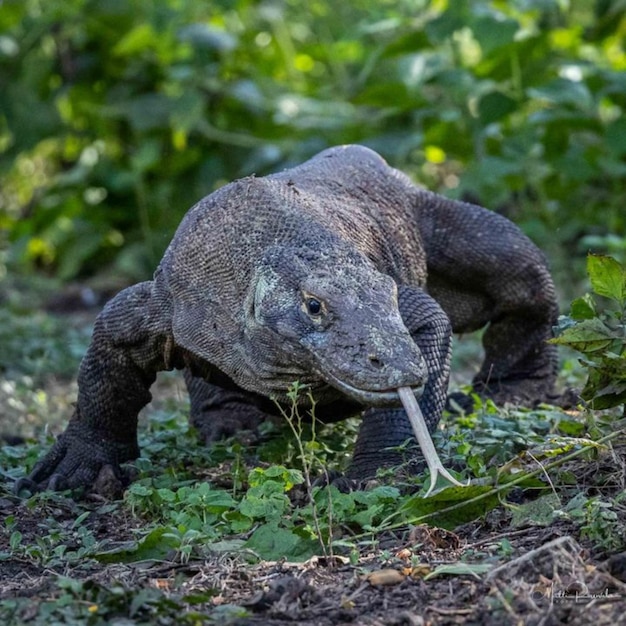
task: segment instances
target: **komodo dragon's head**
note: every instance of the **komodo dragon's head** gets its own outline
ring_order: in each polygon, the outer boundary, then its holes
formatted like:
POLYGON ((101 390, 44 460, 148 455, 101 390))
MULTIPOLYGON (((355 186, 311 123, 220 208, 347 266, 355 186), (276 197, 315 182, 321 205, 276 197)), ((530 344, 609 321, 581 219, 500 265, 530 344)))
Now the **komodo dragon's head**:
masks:
POLYGON ((377 271, 368 259, 358 253, 334 255, 300 249, 275 247, 269 250, 256 273, 247 297, 244 334, 252 345, 262 352, 263 368, 258 375, 279 379, 287 386, 297 379, 312 379, 328 384, 359 403, 372 406, 399 404, 397 388, 410 387, 419 395, 426 381, 427 371, 423 356, 407 330, 399 312, 397 285, 390 277, 377 271))

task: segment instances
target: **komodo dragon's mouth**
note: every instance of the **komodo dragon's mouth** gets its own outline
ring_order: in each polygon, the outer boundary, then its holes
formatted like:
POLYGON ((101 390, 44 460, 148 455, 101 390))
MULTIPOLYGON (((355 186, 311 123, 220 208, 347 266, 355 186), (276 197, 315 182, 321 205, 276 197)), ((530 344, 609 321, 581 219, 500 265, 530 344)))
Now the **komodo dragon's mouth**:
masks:
POLYGON ((342 381, 331 374, 319 372, 322 377, 330 384, 352 398, 362 403, 373 406, 400 405, 404 408, 430 472, 430 485, 426 497, 435 489, 438 477, 441 476, 455 486, 465 486, 445 469, 438 455, 429 432, 428 426, 416 399, 423 393, 423 385, 412 386, 406 385, 393 389, 376 391, 359 389, 342 381))
MULTIPOLYGON (((349 384, 342 380, 327 372, 318 371, 319 375, 329 384, 349 397, 365 405, 378 407, 391 406, 401 406, 401 401, 397 388, 393 388, 377 390, 359 388, 349 384)), ((417 398, 421 397, 423 390, 423 384, 413 386, 407 385, 413 392, 417 398)))

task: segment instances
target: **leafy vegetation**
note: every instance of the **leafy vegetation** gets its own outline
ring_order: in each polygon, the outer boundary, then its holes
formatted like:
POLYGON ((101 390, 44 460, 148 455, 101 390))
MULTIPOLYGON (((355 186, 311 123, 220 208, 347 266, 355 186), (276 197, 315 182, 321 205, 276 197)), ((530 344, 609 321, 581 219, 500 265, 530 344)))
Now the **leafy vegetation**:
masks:
MULTIPOLYGON (((306 494, 304 474, 319 468, 315 450, 323 448, 329 461, 340 469, 345 458, 342 450, 332 451, 334 434, 315 430, 315 441, 296 441, 290 428, 281 429, 252 453, 231 440, 210 448, 199 446, 182 410, 169 406, 153 413, 140 435, 144 456, 135 463, 140 473, 121 501, 109 503, 77 503, 60 494, 44 493, 32 496, 4 520, 0 533, 0 562, 74 574, 56 579, 53 596, 41 598, 36 607, 36 624, 52 619, 60 623, 101 623, 122 616, 137 624, 150 623, 196 623, 198 619, 219 621, 249 614, 243 606, 213 604, 220 590, 206 585, 198 595, 180 587, 131 589, 117 580, 105 585, 79 573, 110 567, 171 563, 186 566, 223 554, 249 564, 265 560, 301 561, 315 555, 344 556, 357 566, 366 554, 377 551, 391 533, 425 523, 441 528, 454 528, 483 518, 498 505, 511 513, 513 525, 545 526, 566 519, 595 550, 611 552, 625 548, 623 489, 610 489, 612 476, 600 473, 583 492, 573 473, 595 463, 599 452, 623 436, 624 430, 614 419, 596 419, 591 414, 569 413, 552 408, 499 411, 489 402, 468 417, 446 421, 436 440, 448 465, 461 458, 469 460, 465 474, 473 479, 470 488, 444 488, 428 498, 422 497, 428 481, 423 474, 391 486, 382 482, 365 491, 341 493, 334 487, 312 486, 311 499, 306 494), (293 445, 292 466, 276 464, 277 449, 283 450, 293 445), (104 519, 122 531, 122 537, 100 529, 104 519), (31 514, 36 522, 35 532, 24 523, 31 514)), ((31 441, 28 446, 4 446, 0 452, 0 464, 8 481, 0 484, 0 494, 6 501, 13 480, 28 471, 44 448, 31 441)), ((412 567, 431 576, 485 573, 490 566, 475 555, 468 561, 451 562, 433 570, 416 559, 412 567)), ((28 598, 0 599, 0 615, 7 624, 25 614, 28 598)), ((417 537, 410 546, 416 553, 426 548, 417 537)), ((503 543, 502 556, 511 550, 503 543)), ((616 477, 623 470, 613 466, 616 477)))
POLYGON ((623 258, 625 249, 626 55, 623 50, 624 6, 619 0, 590 3, 551 0, 374 2, 365 0, 338 5, 327 0, 256 3, 249 0, 224 0, 208 5, 188 0, 114 2, 98 0, 5 2, 0 17, 0 177, 0 224, 6 236, 4 262, 11 270, 41 269, 67 280, 108 266, 132 280, 149 276, 186 208, 224 182, 254 172, 262 174, 299 162, 331 144, 364 142, 425 185, 452 196, 471 198, 506 212, 550 253, 558 270, 569 264, 571 255, 591 248, 623 258))
POLYGON ((572 303, 570 316, 563 316, 560 321, 560 334, 552 342, 573 348, 585 356, 581 361, 588 371, 588 379, 581 395, 595 409, 606 409, 626 403, 626 268, 612 257, 589 255, 587 262, 587 269, 593 292, 604 299, 608 300, 611 308, 599 308, 593 296, 589 294, 577 299, 572 303))
MULTIPOLYGON (((38 624, 53 623, 104 625, 123 619, 128 623, 135 625, 164 624, 179 624, 193 626, 201 622, 206 623, 207 616, 197 611, 187 610, 187 607, 209 601, 217 592, 213 590, 191 594, 177 598, 170 597, 161 590, 154 588, 143 589, 138 592, 128 589, 119 583, 109 586, 103 585, 93 581, 81 581, 66 577, 59 577, 59 594, 57 598, 44 600, 37 608, 37 613, 30 612, 29 620, 38 624)), ((4 602, 0 609, 0 615, 7 621, 18 615, 27 603, 19 599, 4 602)), ((235 607, 234 610, 216 612, 215 623, 219 623, 221 619, 246 615, 246 611, 235 607)))
MULTIPOLYGON (((289 468, 276 463, 274 444, 261 445, 257 452, 261 464, 247 470, 243 481, 238 477, 249 460, 241 458, 241 449, 231 441, 208 449, 194 444, 195 432, 188 426, 183 411, 156 412, 142 435, 145 457, 136 462, 141 475, 127 490, 123 503, 106 507, 124 506, 138 520, 147 522, 142 538, 115 551, 101 552, 102 548, 81 525, 89 513, 79 513, 73 525, 61 527, 48 518, 48 536, 38 540, 34 546, 24 547, 13 517, 5 521, 12 551, 34 562, 48 565, 88 557, 109 562, 171 557, 173 550, 181 560, 225 546, 230 550, 246 549, 263 559, 302 559, 318 553, 332 554, 336 549, 358 551, 360 540, 369 543, 391 528, 434 518, 440 526, 453 528, 464 522, 480 517, 503 500, 513 487, 544 490, 549 486, 533 477, 541 476, 547 466, 556 471, 567 461, 582 455, 593 458, 599 445, 591 439, 571 436, 572 431, 580 435, 595 429, 596 436, 607 442, 616 438, 612 421, 588 421, 552 408, 532 411, 516 409, 509 415, 498 414, 491 402, 471 416, 446 424, 444 440, 439 432, 438 442, 453 464, 456 458, 469 459, 467 472, 475 483, 474 487, 441 489, 432 497, 423 499, 424 488, 415 496, 416 487, 425 483, 424 474, 413 477, 389 487, 383 484, 364 491, 341 493, 334 487, 312 486, 312 499, 299 497, 305 480, 302 468, 320 467, 314 449, 332 440, 332 434, 317 441, 303 463, 300 458, 294 460, 300 467, 289 468), (226 486, 217 486, 198 477, 214 475, 217 467, 226 486), (68 533, 81 549, 67 552, 68 533), (474 500, 481 504, 471 507, 474 500)), ((1 458, 7 476, 13 479, 27 472, 41 450, 34 452, 32 443, 27 449, 4 447, 1 458)), ((60 496, 46 493, 32 496, 30 506, 46 507, 60 496)), ((570 490, 566 476, 553 475, 552 487, 560 481, 565 494, 570 490)), ((286 448, 290 436, 287 429, 274 434, 286 448)), ((330 452, 329 458, 339 469, 345 461, 330 452)))

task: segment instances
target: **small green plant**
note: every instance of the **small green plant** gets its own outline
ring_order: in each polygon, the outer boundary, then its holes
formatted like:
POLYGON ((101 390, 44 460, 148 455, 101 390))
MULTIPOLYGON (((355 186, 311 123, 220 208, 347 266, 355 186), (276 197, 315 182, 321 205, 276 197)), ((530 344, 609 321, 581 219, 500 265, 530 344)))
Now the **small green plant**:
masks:
MULTIPOLYGON (((319 540, 322 551, 325 556, 332 555, 332 546, 327 546, 323 538, 324 534, 322 528, 323 523, 320 519, 317 502, 313 496, 313 484, 311 478, 314 466, 318 463, 315 453, 319 450, 316 434, 315 401, 312 394, 308 391, 311 404, 309 412, 311 425, 311 437, 309 441, 305 441, 304 437, 305 427, 305 421, 299 409, 298 399, 305 387, 296 380, 289 389, 287 394, 291 403, 289 411, 278 405, 279 411, 291 429, 297 444, 299 458, 302 464, 303 472, 303 479, 306 487, 312 514, 312 521, 316 536, 319 540)), ((332 496, 329 489, 327 502, 328 506, 325 524, 329 530, 329 536, 332 536, 333 510, 332 496)), ((323 467, 324 472, 327 468, 323 467)))
POLYGON ((130 588, 117 580, 104 585, 95 581, 59 576, 57 580, 58 593, 45 596, 35 605, 30 598, 18 598, 0 601, 0 620, 6 624, 19 624, 27 622, 34 624, 89 624, 98 625, 111 623, 140 624, 162 623, 167 624, 193 625, 207 622, 208 616, 198 611, 203 610, 217 616, 208 623, 222 623, 224 614, 229 618, 244 618, 248 612, 238 607, 213 607, 210 601, 212 597, 218 594, 218 590, 211 587, 186 595, 180 593, 170 594, 154 587, 143 586, 130 588))
POLYGON ((612 257, 599 255, 589 255, 587 259, 587 270, 594 294, 608 299, 612 306, 605 308, 599 308, 595 298, 589 293, 572 302, 570 316, 560 318, 558 336, 551 342, 573 348, 584 355, 580 362, 588 369, 588 378, 581 395, 595 409, 606 409, 624 404, 626 400, 626 268, 612 257))
MULTIPOLYGON (((551 457, 562 453, 568 448, 581 443, 579 438, 587 428, 587 424, 578 417, 548 406, 531 409, 513 406, 497 407, 491 400, 481 401, 474 413, 460 417, 443 416, 444 430, 436 433, 434 438, 439 448, 445 452, 452 462, 465 467, 471 477, 478 478, 497 475, 502 467, 523 459, 527 451, 532 450, 534 455, 551 457)), ((598 433, 598 437, 605 433, 603 428, 598 433)))
MULTIPOLYGON (((39 524, 40 534, 32 540, 27 540, 22 532, 17 529, 17 521, 14 515, 7 516, 4 524, 5 528, 0 530, 0 534, 8 534, 8 550, 0 552, 0 562, 14 559, 43 567, 65 567, 82 563, 93 556, 100 546, 92 531, 85 522, 90 515, 90 511, 84 511, 72 522, 59 522, 55 518, 48 516, 45 521, 39 524)), ((47 496, 37 495, 32 498, 33 502, 39 501, 47 496)))
POLYGON ((564 507, 563 512, 579 525, 582 537, 592 542, 595 546, 608 552, 616 552, 622 550, 626 544, 626 535, 618 513, 619 509, 623 506, 620 501, 620 497, 613 499, 605 499, 598 496, 588 497, 581 493, 576 496, 564 507))

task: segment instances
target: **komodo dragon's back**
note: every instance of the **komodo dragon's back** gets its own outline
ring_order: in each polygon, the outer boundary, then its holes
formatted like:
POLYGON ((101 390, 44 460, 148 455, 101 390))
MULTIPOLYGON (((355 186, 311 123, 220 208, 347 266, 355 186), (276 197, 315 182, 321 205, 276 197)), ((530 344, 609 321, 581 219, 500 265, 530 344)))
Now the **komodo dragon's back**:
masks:
POLYGON ((415 228, 414 209, 411 205, 410 182, 403 174, 389 167, 377 153, 360 146, 343 146, 325 151, 303 164, 280 173, 261 178, 250 176, 227 185, 201 201, 187 213, 159 267, 174 295, 196 289, 217 291, 206 296, 215 302, 222 301, 228 306, 238 303, 268 248, 278 246, 307 248, 321 253, 353 247, 368 257, 380 271, 390 275, 400 283, 424 285, 426 277, 426 261, 419 230, 415 228))

